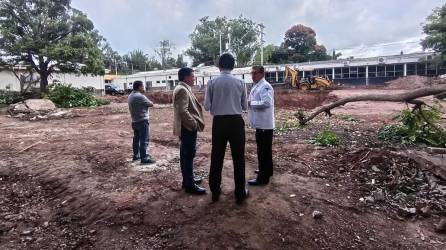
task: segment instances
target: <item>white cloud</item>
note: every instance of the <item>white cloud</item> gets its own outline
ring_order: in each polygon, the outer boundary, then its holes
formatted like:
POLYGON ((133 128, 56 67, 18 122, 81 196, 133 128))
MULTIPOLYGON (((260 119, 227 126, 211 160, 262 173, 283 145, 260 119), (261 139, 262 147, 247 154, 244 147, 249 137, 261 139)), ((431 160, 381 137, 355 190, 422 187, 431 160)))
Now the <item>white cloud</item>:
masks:
POLYGON ((73 0, 73 5, 88 14, 102 34, 107 38, 115 49, 122 53, 138 48, 145 50, 148 54, 154 54, 153 49, 158 46, 160 40, 169 39, 176 45, 178 51, 183 50, 189 46, 189 35, 193 30, 199 19, 204 16, 214 17, 219 16, 235 17, 241 14, 255 21, 266 25, 266 37, 267 43, 280 44, 287 29, 298 23, 302 23, 313 28, 316 32, 318 41, 326 46, 328 50, 347 48, 358 48, 350 51, 342 50, 346 54, 350 53, 358 55, 380 53, 393 53, 401 50, 409 52, 419 48, 416 43, 408 44, 400 43, 393 46, 387 45, 380 49, 376 45, 402 41, 409 39, 419 39, 422 34, 421 24, 434 8, 445 4, 445 0, 425 0, 421 1, 389 0, 360 1, 354 0, 266 0, 261 1, 253 0, 94 0, 73 0))

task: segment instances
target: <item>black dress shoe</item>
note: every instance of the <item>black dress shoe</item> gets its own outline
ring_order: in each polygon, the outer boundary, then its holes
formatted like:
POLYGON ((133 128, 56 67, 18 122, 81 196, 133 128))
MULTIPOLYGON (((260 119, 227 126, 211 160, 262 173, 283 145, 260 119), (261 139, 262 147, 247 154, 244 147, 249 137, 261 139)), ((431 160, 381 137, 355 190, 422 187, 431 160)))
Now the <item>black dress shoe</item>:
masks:
POLYGON ((201 195, 205 194, 206 193, 206 189, 203 188, 199 186, 194 184, 194 186, 190 188, 187 188, 185 189, 186 193, 201 195))
POLYGON ((148 158, 146 159, 142 159, 141 162, 142 165, 148 165, 156 163, 156 161, 152 159, 148 158))
POLYGON ((137 157, 134 156, 132 159, 132 161, 136 161, 140 160, 140 157, 139 156, 137 157))
MULTIPOLYGON (((256 174, 258 174, 259 173, 259 169, 257 169, 253 172, 256 174)), ((271 178, 273 175, 273 173, 271 173, 270 176, 271 178)))
POLYGON ((241 196, 236 196, 236 204, 239 205, 243 204, 244 200, 248 198, 249 194, 249 190, 247 189, 245 189, 245 194, 241 196))
POLYGON ((194 183, 197 184, 201 184, 202 182, 202 178, 200 177, 194 177, 194 183))
POLYGON ((258 186, 267 185, 269 183, 269 179, 267 180, 260 180, 256 178, 256 179, 249 180, 248 183, 250 185, 254 186, 258 186))
POLYGON ((212 201, 214 202, 218 202, 219 200, 220 193, 212 193, 212 201))
MULTIPOLYGON (((200 177, 194 177, 194 183, 197 184, 201 184, 202 182, 202 178, 200 177)), ((183 181, 182 186, 183 189, 187 187, 186 186, 183 181)))

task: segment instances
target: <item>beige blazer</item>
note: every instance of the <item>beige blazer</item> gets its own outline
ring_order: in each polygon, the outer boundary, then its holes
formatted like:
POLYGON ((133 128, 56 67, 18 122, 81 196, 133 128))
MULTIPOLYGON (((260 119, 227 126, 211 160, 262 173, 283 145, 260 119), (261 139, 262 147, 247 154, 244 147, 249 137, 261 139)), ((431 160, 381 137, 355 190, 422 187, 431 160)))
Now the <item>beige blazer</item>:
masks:
POLYGON ((186 83, 180 82, 175 88, 173 92, 174 119, 173 133, 177 136, 181 136, 181 127, 183 126, 187 129, 191 131, 203 131, 204 127, 205 127, 202 106, 198 101, 195 96, 192 92, 188 87, 186 83))

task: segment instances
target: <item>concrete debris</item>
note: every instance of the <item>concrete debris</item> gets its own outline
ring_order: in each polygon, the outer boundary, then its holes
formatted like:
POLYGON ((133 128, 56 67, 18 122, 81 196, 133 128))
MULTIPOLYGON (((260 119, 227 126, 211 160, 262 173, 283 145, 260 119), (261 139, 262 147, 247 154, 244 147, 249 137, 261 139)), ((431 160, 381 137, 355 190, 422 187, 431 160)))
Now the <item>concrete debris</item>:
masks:
POLYGON ((33 121, 40 120, 54 119, 68 117, 71 115, 71 111, 61 110, 56 108, 55 104, 50 100, 44 99, 30 99, 23 102, 10 105, 7 111, 11 116, 15 118, 33 121))
POLYGON ((315 219, 319 219, 323 217, 321 216, 323 216, 321 212, 317 210, 315 210, 314 212, 313 210, 312 217, 315 219))
POLYGON ((373 190, 372 195, 375 201, 379 202, 380 201, 384 201, 385 199, 385 195, 382 189, 378 189, 374 191, 373 190))

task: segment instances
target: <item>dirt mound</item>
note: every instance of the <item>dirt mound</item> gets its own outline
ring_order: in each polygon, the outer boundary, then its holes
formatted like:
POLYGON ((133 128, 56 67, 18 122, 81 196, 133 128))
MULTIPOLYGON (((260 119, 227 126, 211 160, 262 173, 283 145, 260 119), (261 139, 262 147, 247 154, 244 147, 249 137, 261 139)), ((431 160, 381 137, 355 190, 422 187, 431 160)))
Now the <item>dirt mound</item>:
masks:
POLYGON ((330 91, 307 91, 285 90, 277 90, 275 93, 275 103, 276 107, 289 107, 303 109, 312 109, 322 105, 323 102, 329 101, 326 99, 331 99, 331 101, 335 101, 333 100, 337 98, 334 96, 329 96, 330 91))
POLYGON ((442 80, 438 78, 427 77, 423 76, 411 75, 413 76, 401 77, 400 78, 387 82, 387 83, 385 88, 390 89, 414 89, 418 88, 431 86, 437 84, 442 83, 442 80))
POLYGON ((323 168, 321 172, 328 176, 335 176, 354 186, 353 191, 355 196, 364 204, 372 207, 379 204, 391 214, 396 214, 400 216, 424 216, 432 214, 443 214, 446 210, 446 181, 430 170, 434 167, 423 166, 419 164, 414 160, 390 148, 382 148, 380 149, 365 149, 354 152, 344 153, 340 153, 329 156, 325 156, 322 161, 332 163, 323 168))
MULTIPOLYGON (((330 91, 308 91, 286 90, 276 90, 275 95, 275 103, 276 107, 288 107, 306 109, 312 109, 319 106, 323 103, 329 101, 334 101, 337 99, 335 96, 329 95, 330 91)), ((173 100, 172 99, 172 91, 149 91, 144 94, 150 99, 150 100, 157 104, 171 104, 173 100)), ((119 103, 127 103, 128 95, 120 96, 112 96, 109 95, 99 98, 109 100, 112 102, 119 103)), ((194 91, 194 93, 200 103, 204 102, 205 91, 194 91)))

